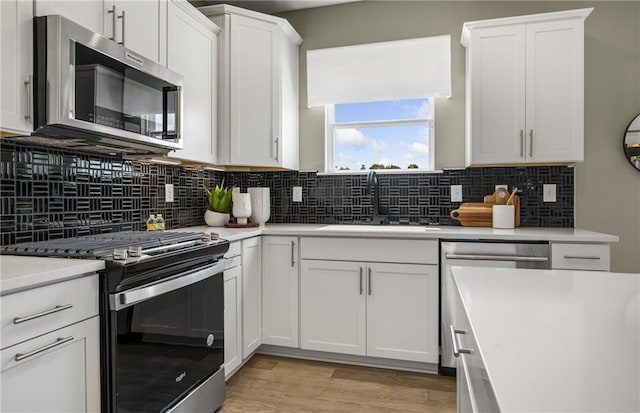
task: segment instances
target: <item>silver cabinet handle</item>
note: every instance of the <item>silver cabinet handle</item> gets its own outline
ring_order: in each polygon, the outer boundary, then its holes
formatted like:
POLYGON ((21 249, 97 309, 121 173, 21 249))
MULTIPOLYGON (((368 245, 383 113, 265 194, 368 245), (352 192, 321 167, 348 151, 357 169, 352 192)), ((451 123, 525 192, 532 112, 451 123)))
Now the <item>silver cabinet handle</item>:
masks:
MULTIPOLYGON (((122 41, 117 43, 124 46, 125 44, 125 20, 125 11, 123 10, 121 14, 122 15, 117 16, 118 19, 122 19, 122 41)), ((114 33, 114 38, 115 36, 115 31, 114 33)))
POLYGON ((111 9, 107 11, 107 13, 112 15, 112 37, 109 37, 109 40, 115 41, 116 39, 116 7, 114 4, 111 9))
POLYGON ((368 271, 368 295, 371 296, 372 294, 372 270, 369 266, 368 271))
POLYGON ((24 81, 25 89, 26 87, 27 105, 27 111, 25 116, 24 117, 25 120, 31 120, 32 116, 31 112, 32 108, 31 101, 32 89, 31 91, 32 85, 32 75, 29 75, 28 81, 24 81))
POLYGON ((473 350, 469 349, 461 348, 457 340, 457 334, 467 334, 466 330, 459 329, 455 329, 453 325, 449 325, 450 330, 453 349, 453 353, 456 358, 461 354, 471 354, 473 350))
POLYGON ((57 305, 53 308, 39 313, 28 316, 22 317, 17 317, 13 319, 13 324, 19 324, 48 315, 52 314, 72 308, 74 306, 71 304, 67 304, 65 305, 57 305))
POLYGON ((533 157, 533 131, 531 128, 529 135, 529 157, 533 157))
POLYGON ((20 361, 31 357, 35 355, 50 349, 56 347, 73 340, 75 338, 72 336, 63 338, 59 338, 54 342, 32 351, 25 353, 18 353, 14 356, 15 361, 20 361))
POLYGON ((549 258, 545 257, 536 257, 508 255, 494 255, 472 254, 462 254, 448 253, 445 255, 447 259, 474 260, 504 261, 527 262, 547 262, 549 258))
POLYGON ((295 263, 294 257, 295 241, 291 241, 291 267, 294 267, 295 263))
POLYGON ((125 292, 110 295, 110 308, 117 311, 130 306, 176 290, 196 283, 220 273, 224 272, 224 260, 220 260, 214 264, 196 271, 188 273, 182 273, 163 282, 153 283, 125 292))
POLYGON ((363 269, 364 268, 360 267, 359 276, 359 294, 362 295, 363 293, 363 269))
POLYGON ((523 158, 524 156, 524 130, 521 129, 520 132, 520 157, 523 158))
POLYGON ((575 259, 594 260, 599 260, 602 258, 598 256, 576 256, 566 255, 565 254, 564 259, 575 259))

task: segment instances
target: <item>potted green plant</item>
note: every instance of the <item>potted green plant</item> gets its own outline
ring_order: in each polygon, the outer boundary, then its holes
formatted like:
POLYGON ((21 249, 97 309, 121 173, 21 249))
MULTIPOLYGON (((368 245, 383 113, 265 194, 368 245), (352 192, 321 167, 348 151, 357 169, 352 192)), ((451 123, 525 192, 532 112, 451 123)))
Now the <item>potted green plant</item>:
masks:
POLYGON ((224 187, 224 178, 220 185, 216 185, 214 189, 210 190, 205 187, 206 198, 207 202, 207 209, 204 218, 207 225, 215 227, 223 226, 230 220, 230 209, 232 198, 232 187, 224 187))

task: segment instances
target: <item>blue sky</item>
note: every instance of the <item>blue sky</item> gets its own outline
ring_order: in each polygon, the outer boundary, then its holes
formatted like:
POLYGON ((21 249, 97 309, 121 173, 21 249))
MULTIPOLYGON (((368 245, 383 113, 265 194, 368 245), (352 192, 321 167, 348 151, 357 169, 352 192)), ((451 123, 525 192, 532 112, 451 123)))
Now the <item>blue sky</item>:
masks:
MULTIPOLYGON (((405 169, 410 163, 415 163, 421 168, 428 168, 429 151, 428 146, 428 127, 421 125, 411 125, 407 126, 398 126, 366 128, 337 128, 335 139, 335 166, 340 167, 347 167, 353 170, 358 170, 363 163, 367 169, 373 163, 393 164, 405 169)), ((335 123, 346 122, 384 120, 403 120, 429 116, 429 105, 426 99, 410 99, 410 100, 345 104, 335 105, 335 123)))

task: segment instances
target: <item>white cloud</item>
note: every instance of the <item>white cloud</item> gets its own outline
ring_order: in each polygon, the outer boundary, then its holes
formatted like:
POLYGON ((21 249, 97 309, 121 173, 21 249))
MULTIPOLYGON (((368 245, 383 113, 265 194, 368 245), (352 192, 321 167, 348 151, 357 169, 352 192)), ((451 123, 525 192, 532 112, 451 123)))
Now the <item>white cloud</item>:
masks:
POLYGON ((375 139, 371 138, 373 139, 370 139, 370 144, 374 152, 382 152, 386 150, 388 146, 385 142, 375 139))
POLYGON ((362 132, 355 128, 349 128, 345 129, 336 129, 336 139, 339 144, 356 148, 361 149, 367 146, 369 140, 362 132))
POLYGON ((411 144, 411 151, 419 157, 428 157, 429 155, 429 148, 426 144, 418 142, 415 142, 411 144))
POLYGON ((416 107, 412 107, 411 113, 413 117, 420 118, 425 118, 429 116, 430 104, 429 106, 428 100, 425 100, 420 106, 416 107))

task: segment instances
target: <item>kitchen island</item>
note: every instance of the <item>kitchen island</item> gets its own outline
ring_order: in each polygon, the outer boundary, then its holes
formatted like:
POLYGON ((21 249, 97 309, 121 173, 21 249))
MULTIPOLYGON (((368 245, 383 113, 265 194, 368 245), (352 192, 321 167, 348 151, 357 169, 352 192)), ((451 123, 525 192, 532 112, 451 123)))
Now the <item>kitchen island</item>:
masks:
POLYGON ((470 349, 472 353, 458 355, 458 370, 465 366, 458 379, 466 381, 458 385, 460 411, 466 411, 465 406, 481 410, 483 406, 498 406, 500 411, 569 412, 640 411, 640 274, 630 274, 587 271, 500 269, 453 267, 452 271, 466 319, 457 319, 455 334, 459 348, 470 349))

